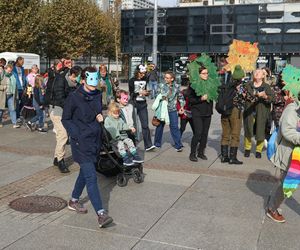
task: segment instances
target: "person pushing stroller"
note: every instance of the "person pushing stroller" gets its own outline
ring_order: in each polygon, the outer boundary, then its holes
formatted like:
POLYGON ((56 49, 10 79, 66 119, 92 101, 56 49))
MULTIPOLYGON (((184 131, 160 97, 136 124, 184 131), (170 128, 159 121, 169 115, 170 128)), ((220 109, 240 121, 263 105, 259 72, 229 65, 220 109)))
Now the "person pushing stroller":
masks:
POLYGON ((108 115, 104 122, 104 126, 110 134, 112 138, 111 143, 116 147, 117 151, 121 156, 123 160, 123 166, 131 166, 137 163, 142 163, 144 162, 139 155, 133 141, 128 137, 128 133, 130 130, 129 126, 120 118, 120 109, 119 104, 115 102, 111 102, 108 107, 108 115))

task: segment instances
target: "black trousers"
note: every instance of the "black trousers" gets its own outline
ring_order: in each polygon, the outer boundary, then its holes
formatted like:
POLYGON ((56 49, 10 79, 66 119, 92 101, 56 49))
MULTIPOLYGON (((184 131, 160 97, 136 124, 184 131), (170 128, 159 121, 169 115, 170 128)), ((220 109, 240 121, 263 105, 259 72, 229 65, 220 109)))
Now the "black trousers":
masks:
POLYGON ((144 143, 145 150, 153 145, 152 142, 151 137, 150 130, 148 126, 148 116, 147 103, 145 102, 136 102, 135 107, 136 105, 137 113, 138 115, 141 123, 143 139, 144 143))
POLYGON ((181 117, 180 122, 180 129, 181 135, 182 135, 186 128, 187 123, 189 123, 194 134, 194 127, 192 118, 186 119, 182 119, 181 117))
POLYGON ((191 154, 196 154, 197 146, 199 142, 199 145, 198 152, 204 152, 204 150, 206 147, 211 120, 211 116, 193 116, 194 135, 193 135, 191 143, 191 154))

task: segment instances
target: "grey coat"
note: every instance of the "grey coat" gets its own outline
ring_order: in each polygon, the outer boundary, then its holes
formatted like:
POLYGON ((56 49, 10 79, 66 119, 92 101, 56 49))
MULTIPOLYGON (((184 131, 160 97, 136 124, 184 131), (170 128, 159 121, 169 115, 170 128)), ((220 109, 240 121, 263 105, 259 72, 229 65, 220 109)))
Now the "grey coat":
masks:
POLYGON ((295 146, 300 146, 300 132, 296 131, 297 124, 300 120, 300 117, 297 111, 300 107, 298 103, 294 102, 288 105, 284 110, 280 119, 279 124, 279 128, 278 135, 276 141, 276 151, 272 158, 271 157, 271 162, 277 167, 285 171, 287 171, 290 165, 291 157, 292 152, 295 146))
MULTIPOLYGON (((6 92, 9 79, 10 78, 8 78, 4 76, 4 72, 0 72, 0 110, 4 110, 6 107, 6 92)), ((17 91, 17 87, 16 90, 13 96, 14 100, 14 110, 16 107, 17 91)), ((12 77, 14 77, 13 75, 12 77)))

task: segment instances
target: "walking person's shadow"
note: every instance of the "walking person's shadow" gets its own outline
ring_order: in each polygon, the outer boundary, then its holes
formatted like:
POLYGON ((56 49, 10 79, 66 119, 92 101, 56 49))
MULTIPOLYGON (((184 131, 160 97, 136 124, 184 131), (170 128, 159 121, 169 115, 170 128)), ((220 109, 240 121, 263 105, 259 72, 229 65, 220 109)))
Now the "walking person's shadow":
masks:
MULTIPOLYGON (((265 210, 266 210, 270 201, 271 196, 275 190, 276 186, 277 188, 278 182, 279 180, 275 177, 268 171, 264 170, 257 170, 253 173, 249 174, 249 176, 246 183, 247 188, 257 195, 262 197, 263 199, 263 206, 265 210)), ((299 215, 300 215, 300 205, 298 201, 297 201, 292 197, 290 198, 285 200, 284 202, 288 207, 299 215)))

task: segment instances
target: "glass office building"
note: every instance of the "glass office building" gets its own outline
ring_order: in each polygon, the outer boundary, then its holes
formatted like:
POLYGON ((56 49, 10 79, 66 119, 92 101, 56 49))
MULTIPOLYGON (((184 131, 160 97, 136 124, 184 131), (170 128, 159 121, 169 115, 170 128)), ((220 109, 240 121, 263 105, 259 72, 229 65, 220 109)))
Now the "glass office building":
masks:
MULTIPOLYGON (((158 18, 158 58, 160 67, 162 71, 172 69, 179 73, 184 70, 187 60, 188 54, 205 52, 210 54, 217 63, 219 58, 227 55, 229 46, 233 39, 255 42, 259 42, 260 56, 258 62, 261 66, 267 66, 271 68, 275 71, 280 71, 286 62, 295 62, 295 64, 300 64, 300 3, 289 4, 265 4, 233 5, 173 8, 159 9, 158 18)), ((143 62, 147 61, 151 55, 152 49, 153 17, 153 10, 145 9, 140 10, 123 10, 121 23, 122 54, 128 54, 131 59, 132 68, 138 61, 143 62)))

